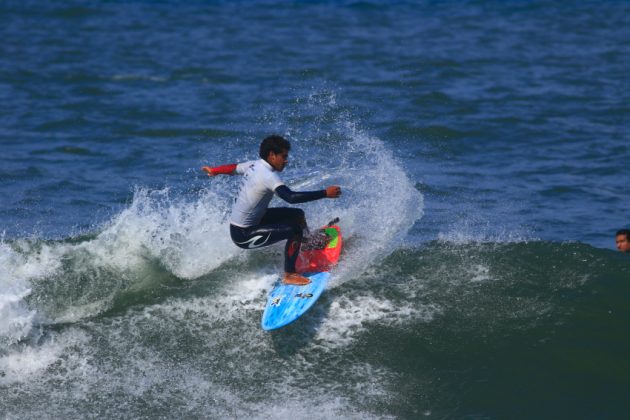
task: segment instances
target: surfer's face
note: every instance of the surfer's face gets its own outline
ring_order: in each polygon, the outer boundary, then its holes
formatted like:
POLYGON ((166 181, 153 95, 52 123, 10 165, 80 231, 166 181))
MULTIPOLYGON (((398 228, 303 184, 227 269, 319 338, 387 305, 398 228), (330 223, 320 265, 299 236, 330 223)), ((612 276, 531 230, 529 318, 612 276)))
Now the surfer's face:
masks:
POLYGON ((267 161, 276 171, 281 172, 284 168, 288 162, 288 150, 284 150, 277 154, 272 151, 270 151, 268 156, 267 161))
POLYGON ((628 235, 622 234, 616 236, 616 245, 618 250, 622 252, 630 252, 630 241, 628 237, 628 235))

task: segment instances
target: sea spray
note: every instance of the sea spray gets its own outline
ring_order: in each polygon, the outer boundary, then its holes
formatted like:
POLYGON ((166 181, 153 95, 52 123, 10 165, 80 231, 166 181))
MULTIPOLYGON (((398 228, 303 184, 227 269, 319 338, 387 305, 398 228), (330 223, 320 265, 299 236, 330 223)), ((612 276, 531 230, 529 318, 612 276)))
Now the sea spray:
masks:
POLYGON ((220 200, 210 191, 201 191, 193 201, 172 199, 167 190, 149 191, 145 189, 137 189, 129 207, 106 223, 99 233, 58 241, 46 241, 35 239, 13 241, 10 245, 4 240, 0 245, 0 280, 3 286, 0 298, 0 310, 3 316, 0 325, 0 342, 5 346, 14 343, 27 336, 34 322, 46 323, 72 322, 101 313, 112 307, 116 298, 123 293, 152 289, 170 278, 191 279, 208 273, 238 253, 238 249, 232 246, 226 234, 225 211, 221 210, 220 200))
POLYGON ((128 268, 129 262, 123 257, 132 254, 155 259, 177 277, 184 279, 192 279, 208 273, 235 255, 238 249, 231 244, 226 218, 227 198, 219 196, 211 190, 204 190, 192 198, 173 198, 167 189, 155 191, 139 188, 135 193, 131 206, 114 219, 104 232, 99 236, 103 247, 113 243, 117 247, 123 244, 127 248, 124 254, 113 254, 113 261, 122 269, 128 268))
MULTIPOLYGON (((304 190, 322 188, 328 185, 340 185, 344 194, 337 200, 321 200, 300 205, 305 210, 310 227, 317 227, 338 216, 346 244, 341 261, 330 286, 335 287, 360 275, 366 268, 387 256, 403 241, 408 231, 424 215, 424 200, 422 195, 414 186, 403 165, 381 139, 362 128, 352 112, 338 103, 336 91, 314 90, 309 95, 297 99, 293 107, 285 111, 271 112, 266 119, 283 128, 293 143, 291 166, 283 176, 294 188, 304 190), (291 122, 297 120, 301 121, 300 126, 294 126, 291 122)), ((276 201, 271 204, 280 207, 284 202, 276 201)))

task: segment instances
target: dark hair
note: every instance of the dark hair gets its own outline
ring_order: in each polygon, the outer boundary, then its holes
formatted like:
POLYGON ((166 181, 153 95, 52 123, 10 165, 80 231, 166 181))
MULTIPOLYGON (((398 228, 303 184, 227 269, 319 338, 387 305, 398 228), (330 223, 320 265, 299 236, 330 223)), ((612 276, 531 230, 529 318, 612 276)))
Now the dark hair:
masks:
POLYGON ((627 237, 625 238, 630 240, 630 230, 626 229, 622 229, 622 230, 617 231, 615 236, 624 235, 626 236, 627 237))
POLYGON ((266 159, 268 157, 269 153, 273 151, 275 154, 279 154, 286 150, 289 151, 291 147, 289 141, 279 135, 270 135, 261 142, 260 147, 259 155, 262 159, 266 159))

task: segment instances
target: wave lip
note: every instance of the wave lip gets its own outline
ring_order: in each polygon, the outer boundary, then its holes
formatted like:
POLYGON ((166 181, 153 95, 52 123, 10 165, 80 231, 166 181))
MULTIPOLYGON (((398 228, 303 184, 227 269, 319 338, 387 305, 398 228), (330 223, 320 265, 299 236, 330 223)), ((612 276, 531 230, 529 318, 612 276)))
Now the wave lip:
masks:
POLYGON ((191 202, 170 197, 168 190, 150 191, 138 189, 130 206, 114 217, 97 233, 55 241, 49 241, 36 238, 0 242, 0 350, 27 338, 35 324, 71 323, 97 315, 112 308, 120 298, 130 293, 143 293, 173 279, 193 279, 208 274, 237 253, 226 233, 222 200, 205 190, 191 202))

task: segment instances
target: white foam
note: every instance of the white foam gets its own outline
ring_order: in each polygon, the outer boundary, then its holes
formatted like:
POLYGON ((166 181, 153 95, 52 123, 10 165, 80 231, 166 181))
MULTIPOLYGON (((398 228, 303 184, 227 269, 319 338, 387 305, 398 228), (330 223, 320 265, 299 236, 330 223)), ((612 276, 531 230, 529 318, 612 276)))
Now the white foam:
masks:
POLYGON ((90 278, 96 294, 77 298, 64 311, 55 313, 55 322, 72 322, 101 312, 109 308, 117 293, 126 290, 141 290, 152 287, 158 280, 154 268, 159 265, 179 278, 192 279, 208 273, 238 253, 238 249, 230 241, 219 199, 212 192, 204 192, 193 202, 171 199, 168 190, 152 191, 138 188, 130 206, 112 219, 94 239, 74 245, 58 245, 60 258, 71 257, 75 262, 63 281, 69 282, 71 277, 80 280, 81 276, 90 278))
MULTIPOLYGON (((337 216, 341 219, 340 224, 347 245, 342 255, 342 262, 336 271, 331 286, 333 288, 347 281, 357 278, 366 268, 388 256, 406 237, 408 231, 423 215, 424 208, 423 197, 405 171, 401 163, 383 141, 361 128, 347 108, 338 104, 336 93, 324 87, 319 89, 315 88, 311 94, 299 99, 291 109, 279 113, 272 112, 264 117, 272 126, 285 125, 284 133, 292 142, 292 161, 298 162, 296 166, 291 165, 283 176, 286 183, 297 190, 319 189, 329 185, 339 185, 342 189, 342 195, 339 199, 314 201, 298 206, 305 211, 310 227, 318 227, 337 216), (298 126, 294 120, 302 121, 298 126)), ((277 201, 271 205, 287 205, 277 201)))
POLYGON ((142 260, 150 256, 158 260, 178 278, 191 279, 206 274, 236 254, 238 249, 232 243, 229 237, 227 224, 225 220, 227 198, 221 198, 210 191, 205 191, 196 200, 191 202, 170 197, 168 189, 153 191, 138 189, 134 195, 132 205, 117 216, 97 239, 96 252, 100 251, 113 265, 122 270, 134 268, 142 264, 142 260))
MULTIPOLYGON (((389 382, 389 372, 366 363, 351 363, 344 366, 344 382, 349 377, 357 378, 355 390, 348 386, 341 396, 335 383, 312 387, 313 365, 321 363, 322 354, 348 343, 357 332, 348 333, 340 344, 330 333, 325 338, 319 334, 297 353, 286 358, 278 356, 272 334, 261 330, 259 324, 265 293, 278 276, 271 274, 259 277, 253 276, 230 284, 216 294, 190 299, 179 298, 129 313, 115 322, 108 330, 108 342, 116 348, 116 352, 126 354, 124 373, 99 380, 123 388, 127 394, 140 396, 170 387, 175 383, 177 393, 187 395, 188 410, 200 409, 206 413, 208 405, 217 404, 216 410, 228 410, 227 415, 240 417, 267 418, 327 418, 340 415, 345 418, 371 418, 370 413, 357 408, 356 403, 347 401, 345 396, 349 395, 369 401, 387 394, 386 387, 389 382), (175 364, 162 358, 170 353, 169 348, 180 349, 180 344, 172 339, 188 335, 205 349, 191 360, 175 364), (239 390, 238 382, 245 380, 249 387, 252 379, 273 382, 263 403, 251 403, 247 389, 239 390), (160 355, 145 346, 138 346, 134 343, 146 342, 147 331, 153 331, 164 339, 156 348, 160 355), (215 401, 199 398, 200 386, 211 394, 215 401), (205 376, 199 376, 198 365, 204 365, 205 376), (291 371, 292 375, 275 375, 279 371, 291 371), (231 391, 226 388, 225 380, 232 384, 231 391), (142 377, 128 372, 143 372, 142 377), (238 330, 238 336, 226 331, 238 330), (208 377, 214 369, 219 369, 208 377)), ((367 320, 389 322, 398 316, 390 302, 383 302, 377 310, 377 315, 359 315, 358 324, 367 320)), ((365 297, 352 302, 352 307, 375 303, 365 297)), ((417 313, 409 307, 398 312, 417 313)), ((343 326, 339 326, 335 333, 340 334, 343 326)), ((330 320, 331 325, 338 322, 337 318, 330 320)))
POLYGON ((5 288, 0 295, 0 344, 4 347, 15 343, 27 336, 31 329, 35 312, 27 309, 20 302, 32 292, 29 288, 18 292, 12 292, 5 288))
POLYGON ((159 264, 179 278, 192 279, 206 274, 240 252, 231 242, 225 218, 227 203, 210 191, 204 191, 193 201, 171 199, 168 190, 152 191, 138 188, 130 206, 112 219, 95 238, 75 243, 19 240, 10 245, 0 241, 0 334, 0 345, 13 344, 26 337, 37 319, 46 323, 73 322, 102 312, 110 307, 117 293, 126 290, 143 290, 157 281, 153 272, 159 264), (24 301, 36 283, 52 291, 30 309, 24 301), (78 287, 88 280, 90 287, 78 287))
MULTIPOLYGON (((111 318, 98 318, 83 323, 82 328, 65 327, 63 333, 50 334, 36 346, 19 346, 0 359, 0 385, 16 388, 28 395, 36 395, 44 407, 31 406, 12 414, 22 417, 41 415, 56 417, 75 416, 89 407, 108 417, 118 415, 139 416, 146 412, 143 400, 162 401, 170 407, 169 415, 184 414, 203 417, 211 413, 220 417, 283 418, 370 418, 375 417, 363 408, 361 401, 367 402, 386 397, 391 381, 390 371, 359 362, 343 364, 344 378, 313 385, 313 365, 320 365, 327 352, 352 340, 365 322, 392 322, 404 312, 413 317, 413 308, 396 308, 392 302, 367 295, 349 297, 331 312, 330 324, 326 325, 334 333, 319 334, 296 354, 286 357, 277 355, 272 335, 261 330, 259 322, 266 292, 277 278, 277 274, 251 275, 225 284, 220 290, 213 289, 212 294, 193 298, 170 298, 165 302, 141 308, 131 308, 123 315, 111 318), (269 388, 263 402, 251 399, 251 387, 258 381, 269 388), (103 403, 102 395, 118 395, 119 404, 110 408, 103 403), (351 329, 338 344, 333 334, 342 335, 342 328, 351 329), (333 326, 346 316, 351 320, 338 327, 333 326), (355 378, 356 386, 347 386, 348 377, 355 378), (279 371, 290 371, 292 375, 275 375, 279 371), (372 309, 362 312, 362 305, 372 309)), ((15 393, 12 399, 20 399, 15 393)))
POLYGON ((14 352, 0 358, 0 384, 5 385, 17 382, 26 381, 31 381, 33 376, 41 372, 56 361, 62 350, 62 346, 50 346, 48 347, 24 347, 18 352, 14 352))
MULTIPOLYGON (((62 369, 64 374, 72 371, 72 375, 84 376, 89 369, 85 355, 76 353, 76 346, 85 347, 88 337, 81 331, 74 329, 70 329, 61 334, 52 334, 43 344, 36 346, 22 345, 14 348, 5 355, 0 356, 0 385, 7 385, 19 383, 30 383, 37 377, 45 374, 48 368, 55 364, 64 365, 67 369, 62 369)), ((53 380, 54 376, 48 375, 46 380, 53 380)), ((69 379, 64 376, 64 380, 69 379)))
POLYGON ((359 242, 351 249, 344 265, 347 273, 361 271, 373 261, 381 259, 390 254, 402 240, 413 223, 423 216, 423 197, 414 187, 398 163, 380 140, 368 136, 349 124, 348 129, 355 148, 370 151, 363 161, 366 166, 360 168, 348 181, 352 185, 354 202, 347 211, 346 217, 350 222, 346 229, 348 235, 359 242))
POLYGON ((294 185, 298 189, 320 188, 333 183, 341 186, 343 194, 339 199, 312 202, 299 206, 304 209, 310 226, 317 227, 327 222, 334 216, 340 217, 340 224, 346 243, 341 263, 336 271, 331 287, 335 287, 360 275, 366 268, 390 254, 404 239, 411 226, 423 216, 423 196, 415 187, 397 160, 380 139, 369 135, 361 129, 345 115, 341 115, 333 130, 335 135, 344 139, 342 144, 331 145, 331 150, 317 151, 322 154, 333 156, 324 169, 318 167, 309 172, 304 170, 294 185))
POLYGON ((436 304, 418 304, 411 298, 402 303, 394 301, 369 293, 361 295, 346 295, 336 298, 331 304, 324 321, 317 333, 317 339, 326 342, 328 347, 333 348, 343 347, 352 343, 356 337, 367 330, 369 324, 380 324, 392 326, 405 324, 410 321, 430 322, 436 314, 441 313, 441 309, 436 304))
POLYGON ((490 270, 488 266, 484 264, 473 264, 465 269, 471 276, 470 282, 484 282, 489 281, 493 279, 490 274, 490 270))
POLYGON ((230 321, 243 318, 247 311, 260 311, 266 301, 267 292, 278 278, 277 274, 269 274, 260 276, 252 276, 236 283, 227 284, 212 297, 200 297, 181 299, 172 299, 165 303, 152 306, 144 309, 145 317, 152 317, 165 314, 167 318, 175 320, 185 320, 192 313, 201 315, 210 322, 225 321, 230 321))
POLYGON ((21 247, 23 252, 16 251, 4 241, 0 241, 0 350, 18 342, 30 334, 36 314, 34 310, 28 308, 24 300, 32 293, 31 281, 49 275, 57 269, 58 265, 51 256, 50 249, 46 246, 31 253, 29 243, 25 241, 16 245, 21 247))

